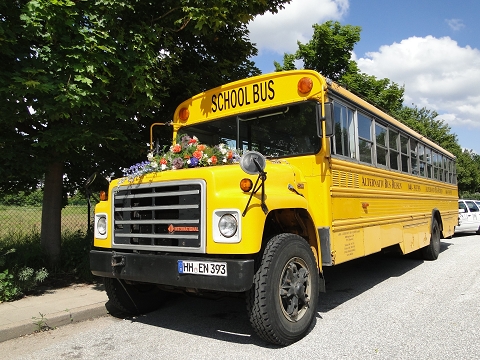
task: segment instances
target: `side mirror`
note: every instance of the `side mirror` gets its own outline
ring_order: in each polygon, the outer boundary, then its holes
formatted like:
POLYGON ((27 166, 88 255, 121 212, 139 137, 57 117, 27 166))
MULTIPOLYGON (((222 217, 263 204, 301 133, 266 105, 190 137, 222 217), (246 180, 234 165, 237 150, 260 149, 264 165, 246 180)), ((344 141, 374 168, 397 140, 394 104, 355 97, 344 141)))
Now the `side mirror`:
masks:
POLYGON ((333 103, 329 102, 324 104, 325 114, 322 114, 322 110, 320 102, 318 105, 317 118, 317 133, 319 137, 322 137, 322 122, 325 122, 325 128, 326 132, 325 137, 333 137, 334 125, 333 103))
POLYGON ((247 151, 240 159, 239 163, 242 170, 247 174, 254 175, 263 173, 266 166, 266 158, 260 153, 256 151, 247 151))

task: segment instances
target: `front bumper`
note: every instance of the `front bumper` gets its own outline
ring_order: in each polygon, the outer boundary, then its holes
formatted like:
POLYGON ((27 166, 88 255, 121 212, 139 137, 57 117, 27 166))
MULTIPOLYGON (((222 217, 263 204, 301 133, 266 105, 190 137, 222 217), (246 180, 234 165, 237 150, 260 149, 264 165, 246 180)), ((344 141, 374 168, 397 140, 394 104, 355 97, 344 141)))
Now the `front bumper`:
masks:
POLYGON ((254 261, 250 259, 241 260, 191 257, 172 254, 168 255, 153 255, 107 251, 90 250, 90 267, 93 274, 98 276, 122 279, 132 281, 160 284, 180 288, 189 288, 227 292, 242 292, 251 288, 254 275, 254 261), (178 274, 177 260, 223 261, 227 263, 228 276, 213 276, 186 274, 178 274))

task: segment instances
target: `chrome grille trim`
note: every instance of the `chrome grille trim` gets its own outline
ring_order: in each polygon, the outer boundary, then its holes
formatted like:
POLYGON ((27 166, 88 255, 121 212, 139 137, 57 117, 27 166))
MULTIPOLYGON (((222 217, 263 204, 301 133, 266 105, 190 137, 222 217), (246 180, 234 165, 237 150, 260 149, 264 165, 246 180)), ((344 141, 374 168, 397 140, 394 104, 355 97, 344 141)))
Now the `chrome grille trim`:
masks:
POLYGON ((206 208, 206 184, 203 179, 194 180, 163 182, 151 182, 143 184, 134 184, 114 187, 111 194, 112 204, 112 213, 114 218, 111 222, 112 248, 151 251, 174 252, 205 253, 206 249, 206 230, 205 226, 206 218, 205 214, 206 208))

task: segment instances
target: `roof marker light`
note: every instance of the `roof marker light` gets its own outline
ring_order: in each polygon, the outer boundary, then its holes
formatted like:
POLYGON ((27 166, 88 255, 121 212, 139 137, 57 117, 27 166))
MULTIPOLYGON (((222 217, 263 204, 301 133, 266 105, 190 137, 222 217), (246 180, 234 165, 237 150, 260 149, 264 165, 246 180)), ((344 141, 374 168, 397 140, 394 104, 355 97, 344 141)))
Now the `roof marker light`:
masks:
POLYGON ((305 94, 309 93, 312 90, 313 86, 313 81, 311 78, 307 77, 303 77, 298 81, 298 85, 297 85, 299 93, 305 94))

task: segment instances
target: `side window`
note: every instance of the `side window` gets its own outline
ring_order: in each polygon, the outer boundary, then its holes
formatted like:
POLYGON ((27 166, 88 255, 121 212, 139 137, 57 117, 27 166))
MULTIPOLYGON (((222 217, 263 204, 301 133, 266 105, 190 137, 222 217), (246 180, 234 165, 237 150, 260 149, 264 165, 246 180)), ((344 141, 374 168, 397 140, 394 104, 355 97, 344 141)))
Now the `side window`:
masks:
POLYGON ((335 147, 332 152, 341 155, 353 158, 355 158, 355 149, 356 151, 354 129, 353 112, 352 110, 338 103, 334 103, 335 134, 334 141, 334 145, 335 147))
POLYGON ((444 171, 443 164, 443 155, 439 154, 438 156, 439 172, 439 180, 443 182, 444 181, 445 181, 444 171))
POLYGON ((387 147, 387 128, 383 126, 376 123, 375 126, 376 153, 376 161, 377 165, 382 165, 386 167, 387 165, 388 148, 387 147))
POLYGON ((433 162, 434 172, 434 179, 438 180, 439 178, 438 158, 438 154, 434 151, 432 151, 433 162))
POLYGON ((468 212, 467 209, 467 207, 463 201, 459 201, 458 205, 459 209, 463 210, 464 212, 468 212))
POLYGON ((420 176, 426 176, 426 167, 425 156, 424 152, 425 148, 424 145, 420 144, 418 146, 418 150, 419 168, 419 172, 420 176))
POLYGON ((444 177, 444 181, 448 183, 449 181, 449 172, 447 163, 447 159, 444 155, 443 160, 443 165, 444 177))
POLYGON ((465 201, 466 204, 470 212, 479 212, 479 209, 476 204, 472 201, 465 201))
POLYGON ((418 175, 419 173, 418 168, 417 149, 418 146, 416 141, 412 139, 410 141, 410 151, 411 169, 411 173, 415 175, 418 175))
POLYGON ((369 118, 362 114, 357 112, 358 126, 358 137, 359 151, 360 161, 368 163, 372 163, 372 151, 373 147, 372 134, 372 119, 369 118))
POLYGON ((428 178, 432 178, 433 175, 432 170, 432 158, 431 149, 426 147, 425 149, 425 153, 427 166, 427 170, 426 175, 428 178))
POLYGON ((394 130, 390 129, 388 130, 389 136, 389 146, 390 152, 389 150, 390 158, 390 168, 394 170, 399 170, 399 133, 394 130))
POLYGON ((408 152, 409 144, 409 140, 406 136, 400 135, 401 145, 401 161, 402 169, 401 167, 402 172, 408 173, 409 171, 409 157, 408 152))

